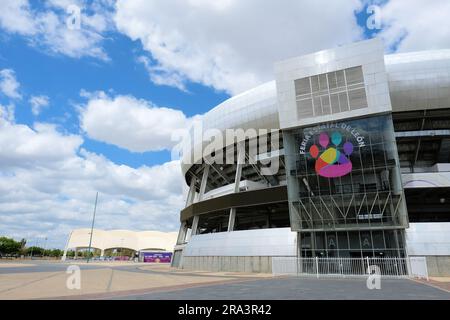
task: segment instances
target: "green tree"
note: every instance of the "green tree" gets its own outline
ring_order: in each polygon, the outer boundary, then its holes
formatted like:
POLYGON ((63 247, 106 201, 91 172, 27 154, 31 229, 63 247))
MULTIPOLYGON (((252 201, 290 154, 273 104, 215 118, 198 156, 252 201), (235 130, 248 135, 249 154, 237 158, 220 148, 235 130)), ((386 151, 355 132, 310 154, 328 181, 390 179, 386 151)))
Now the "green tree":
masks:
POLYGON ((28 247, 25 252, 27 256, 28 255, 37 256, 42 256, 44 252, 44 249, 40 247, 32 246, 33 247, 28 247))
POLYGON ((63 251, 58 249, 47 249, 49 250, 45 250, 45 256, 54 257, 61 257, 63 255, 63 251))
POLYGON ((10 238, 4 237, 0 237, 0 254, 4 255, 8 255, 19 254, 21 249, 21 243, 14 240, 10 238))

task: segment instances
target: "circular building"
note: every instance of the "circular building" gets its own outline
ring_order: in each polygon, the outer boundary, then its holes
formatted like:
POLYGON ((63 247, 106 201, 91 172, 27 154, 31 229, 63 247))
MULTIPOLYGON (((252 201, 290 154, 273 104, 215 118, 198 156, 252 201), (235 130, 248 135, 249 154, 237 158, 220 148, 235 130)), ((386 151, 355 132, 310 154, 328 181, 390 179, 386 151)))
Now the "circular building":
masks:
POLYGON ((273 258, 295 258, 299 261, 318 258, 339 259, 391 258, 402 259, 411 256, 427 256, 430 274, 449 272, 450 238, 450 50, 431 51, 385 55, 382 40, 372 39, 275 63, 275 80, 231 98, 211 110, 192 128, 189 140, 184 142, 181 166, 188 190, 185 207, 180 214, 181 224, 172 265, 189 269, 256 272, 271 272, 273 258))

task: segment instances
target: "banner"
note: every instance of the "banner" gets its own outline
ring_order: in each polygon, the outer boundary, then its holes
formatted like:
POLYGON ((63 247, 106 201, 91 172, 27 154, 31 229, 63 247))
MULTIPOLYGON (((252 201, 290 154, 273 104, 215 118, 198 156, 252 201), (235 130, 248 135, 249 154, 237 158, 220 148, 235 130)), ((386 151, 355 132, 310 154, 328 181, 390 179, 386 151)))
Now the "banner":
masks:
POLYGON ((171 262, 172 254, 171 252, 144 252, 143 255, 143 260, 144 262, 153 263, 169 263, 171 262))

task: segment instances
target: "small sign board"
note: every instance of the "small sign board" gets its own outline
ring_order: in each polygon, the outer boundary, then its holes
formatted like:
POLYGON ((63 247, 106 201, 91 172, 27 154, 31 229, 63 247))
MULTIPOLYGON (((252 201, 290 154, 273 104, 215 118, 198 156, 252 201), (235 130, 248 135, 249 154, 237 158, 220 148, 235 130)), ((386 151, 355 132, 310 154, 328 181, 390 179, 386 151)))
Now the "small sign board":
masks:
POLYGON ((172 252, 143 252, 143 261, 149 263, 170 263, 171 261, 172 256, 172 252))

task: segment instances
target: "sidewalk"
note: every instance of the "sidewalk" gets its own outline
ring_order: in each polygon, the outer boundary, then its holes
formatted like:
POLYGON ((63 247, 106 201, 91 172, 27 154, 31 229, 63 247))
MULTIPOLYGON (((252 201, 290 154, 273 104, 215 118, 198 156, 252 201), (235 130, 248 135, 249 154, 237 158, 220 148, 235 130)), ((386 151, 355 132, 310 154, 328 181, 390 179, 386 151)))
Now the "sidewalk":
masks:
POLYGON ((77 296, 88 295, 92 298, 106 294, 112 294, 122 292, 145 291, 180 288, 210 284, 218 284, 257 278, 259 275, 242 275, 219 273, 196 272, 192 271, 180 273, 166 265, 130 264, 131 269, 113 268, 119 266, 128 266, 123 263, 94 263, 96 265, 105 267, 91 270, 81 270, 81 290, 69 290, 65 284, 71 275, 64 271, 52 272, 33 272, 0 274, 0 299, 42 299, 56 297, 62 298, 67 297, 77 299, 77 296))

